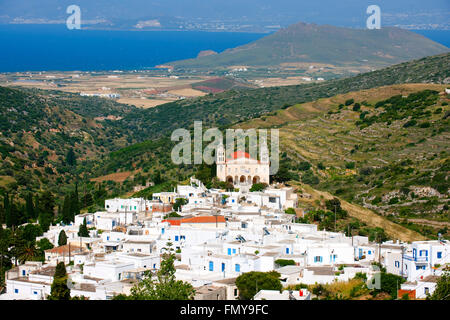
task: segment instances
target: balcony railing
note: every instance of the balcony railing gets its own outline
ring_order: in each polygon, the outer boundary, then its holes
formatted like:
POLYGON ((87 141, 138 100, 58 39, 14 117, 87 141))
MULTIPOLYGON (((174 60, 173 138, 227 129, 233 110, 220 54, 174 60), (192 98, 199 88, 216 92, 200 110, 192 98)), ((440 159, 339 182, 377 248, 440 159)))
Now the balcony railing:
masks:
POLYGON ((422 256, 416 257, 418 256, 414 257, 409 255, 405 255, 404 258, 405 259, 410 261, 421 262, 426 262, 428 261, 428 257, 427 256, 421 257, 422 256))

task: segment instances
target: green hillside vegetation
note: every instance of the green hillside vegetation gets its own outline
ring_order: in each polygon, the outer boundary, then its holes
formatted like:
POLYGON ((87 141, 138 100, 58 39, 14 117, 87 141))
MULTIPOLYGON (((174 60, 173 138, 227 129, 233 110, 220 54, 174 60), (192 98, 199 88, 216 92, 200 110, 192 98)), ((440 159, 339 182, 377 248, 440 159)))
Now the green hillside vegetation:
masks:
MULTIPOLYGON (((87 175, 95 160, 136 141, 128 128, 110 125, 112 121, 95 119, 98 117, 105 117, 109 115, 123 116, 135 108, 106 99, 82 97, 78 95, 56 91, 50 91, 8 88, 0 87, 0 125, 1 129, 0 144, 0 184, 1 190, 12 191, 20 194, 26 191, 50 190, 61 195, 67 191, 68 185, 72 190, 76 176, 87 175)), ((92 185, 87 187, 94 189, 92 185)))
POLYGON ((290 177, 312 186, 317 189, 326 191, 348 201, 370 208, 392 220, 432 238, 437 238, 437 232, 449 236, 448 229, 443 225, 415 225, 406 219, 417 218, 434 221, 449 221, 450 215, 447 204, 450 185, 448 174, 450 167, 449 146, 449 97, 443 93, 445 86, 433 85, 397 85, 339 95, 330 99, 321 99, 311 103, 295 105, 276 115, 269 116, 265 120, 257 119, 237 125, 244 128, 258 126, 262 123, 269 127, 279 127, 281 147, 286 153, 287 167, 291 173, 290 177), (304 162, 309 163, 313 166, 309 170, 304 162))
POLYGON ((177 128, 191 128, 195 120, 203 122, 205 127, 225 127, 237 122, 242 122, 292 105, 316 100, 320 98, 331 97, 339 94, 382 86, 403 83, 442 83, 450 77, 450 54, 444 54, 404 63, 376 71, 363 74, 349 78, 326 81, 322 83, 256 89, 232 90, 193 99, 186 99, 161 105, 154 108, 129 112, 121 121, 114 121, 113 125, 122 125, 132 130, 136 137, 143 139, 152 139, 168 135, 177 128))
POLYGON ((255 86, 233 78, 227 77, 218 78, 210 79, 192 84, 191 87, 198 90, 210 93, 216 93, 225 91, 233 89, 238 89, 255 88, 255 86))
POLYGON ((314 24, 298 23, 282 29, 275 33, 242 46, 227 50, 216 55, 200 57, 191 59, 166 63, 178 69, 203 69, 207 70, 238 65, 261 67, 262 66, 275 66, 285 63, 302 62, 330 64, 340 66, 344 65, 351 66, 369 65, 373 67, 384 67, 398 63, 427 56, 448 52, 448 48, 413 32, 393 27, 384 27, 379 30, 356 29, 314 24))

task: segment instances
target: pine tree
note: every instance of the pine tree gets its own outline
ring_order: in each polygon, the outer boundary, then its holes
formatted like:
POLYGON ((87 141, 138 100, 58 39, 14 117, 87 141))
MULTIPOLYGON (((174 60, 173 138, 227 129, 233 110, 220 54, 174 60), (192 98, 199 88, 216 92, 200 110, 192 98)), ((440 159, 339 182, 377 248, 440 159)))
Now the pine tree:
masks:
POLYGON ((67 236, 64 230, 60 230, 62 231, 59 234, 58 240, 58 244, 59 246, 66 245, 67 243, 67 236))
POLYGON ((84 218, 83 224, 80 225, 79 228, 78 236, 83 237, 90 237, 89 230, 88 232, 86 218, 84 218))
POLYGON ((68 278, 64 262, 60 262, 56 267, 53 282, 51 286, 51 293, 49 297, 48 295, 48 300, 70 300, 70 290, 67 285, 67 280, 68 278))

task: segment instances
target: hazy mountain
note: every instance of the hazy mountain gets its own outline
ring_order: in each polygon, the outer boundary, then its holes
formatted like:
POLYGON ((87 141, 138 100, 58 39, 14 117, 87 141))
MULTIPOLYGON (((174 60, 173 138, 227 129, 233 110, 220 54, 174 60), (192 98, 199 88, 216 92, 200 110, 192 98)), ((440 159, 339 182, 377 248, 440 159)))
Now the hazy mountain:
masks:
MULTIPOLYGON (((313 1, 305 0, 232 0, 225 1, 217 0, 125 0, 79 0, 75 2, 71 0, 1 0, 0 5, 0 21, 9 23, 18 18, 23 19, 64 20, 68 17, 66 7, 74 3, 81 7, 82 19, 89 20, 101 19, 108 21, 103 25, 118 28, 124 28, 131 27, 141 20, 159 19, 163 27, 178 28, 180 24, 186 27, 188 23, 198 27, 207 22, 214 24, 219 28, 223 23, 225 28, 231 25, 250 25, 264 27, 270 25, 278 25, 284 27, 301 20, 314 23, 356 27, 365 27, 367 16, 366 10, 369 5, 375 4, 368 0, 348 0, 344 1, 326 0, 313 1)), ((430 0, 425 2, 421 0, 378 0, 376 4, 381 8, 383 25, 421 25, 426 24, 432 27, 448 25, 450 6, 447 0, 430 0)))
POLYGON ((217 55, 168 63, 178 68, 215 68, 236 65, 259 66, 274 66, 290 62, 305 62, 355 66, 360 65, 368 65, 376 67, 390 65, 417 58, 448 52, 448 48, 416 33, 393 27, 386 27, 378 30, 354 29, 324 25, 297 23, 253 42, 239 47, 227 50, 217 55))

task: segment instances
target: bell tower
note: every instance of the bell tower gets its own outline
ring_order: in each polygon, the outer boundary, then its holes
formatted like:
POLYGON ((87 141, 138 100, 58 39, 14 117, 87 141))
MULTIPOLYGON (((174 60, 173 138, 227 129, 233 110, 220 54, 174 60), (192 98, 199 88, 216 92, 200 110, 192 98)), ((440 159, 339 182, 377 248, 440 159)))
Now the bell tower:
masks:
POLYGON ((267 145, 268 144, 264 141, 260 146, 260 160, 261 164, 269 164, 269 153, 267 145))
POLYGON ((225 152, 224 147, 222 143, 220 143, 217 148, 216 151, 216 163, 217 165, 226 163, 225 162, 225 152))
POLYGON ((226 173, 225 154, 225 150, 222 142, 217 146, 216 151, 216 175, 220 181, 225 181, 226 173))

